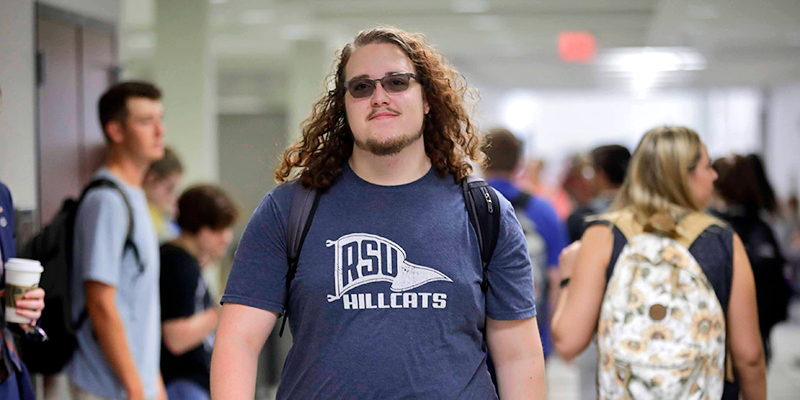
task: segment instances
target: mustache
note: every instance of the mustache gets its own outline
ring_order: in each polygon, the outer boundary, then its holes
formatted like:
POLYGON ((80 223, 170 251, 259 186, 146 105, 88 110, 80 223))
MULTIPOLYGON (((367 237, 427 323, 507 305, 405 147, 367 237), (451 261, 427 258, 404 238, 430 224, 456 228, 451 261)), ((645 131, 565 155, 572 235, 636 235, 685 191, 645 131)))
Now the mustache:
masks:
POLYGON ((368 115, 367 119, 370 120, 374 118, 377 114, 386 112, 391 113, 396 116, 400 114, 399 111, 390 108, 386 108, 384 109, 380 109, 374 110, 368 115))

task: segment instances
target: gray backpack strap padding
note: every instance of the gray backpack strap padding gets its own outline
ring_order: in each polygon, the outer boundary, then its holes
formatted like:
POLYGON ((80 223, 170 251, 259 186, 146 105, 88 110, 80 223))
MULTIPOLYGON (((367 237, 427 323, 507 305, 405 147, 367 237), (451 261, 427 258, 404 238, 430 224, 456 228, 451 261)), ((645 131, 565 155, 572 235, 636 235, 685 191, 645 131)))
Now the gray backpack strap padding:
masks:
POLYGON ((287 318, 289 297, 291 283, 296 273, 300 252, 310 227, 319 202, 319 191, 311 187, 304 187, 302 183, 298 180, 295 184, 290 210, 287 231, 287 240, 286 245, 287 253, 288 269, 286 279, 286 288, 283 319, 279 333, 279 337, 283 334, 287 318))

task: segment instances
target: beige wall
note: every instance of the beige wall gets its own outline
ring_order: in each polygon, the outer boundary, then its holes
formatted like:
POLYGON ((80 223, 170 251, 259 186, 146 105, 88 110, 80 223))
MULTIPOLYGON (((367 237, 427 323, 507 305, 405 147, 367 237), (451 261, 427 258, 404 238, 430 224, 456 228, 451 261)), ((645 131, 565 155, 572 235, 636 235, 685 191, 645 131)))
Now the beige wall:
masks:
POLYGON ((2 87, 2 110, 0 114, 0 179, 11 188, 16 208, 35 208, 37 204, 36 179, 35 112, 35 77, 34 0, 18 0, 8 1, 2 0, 0 4, 0 87, 2 87))

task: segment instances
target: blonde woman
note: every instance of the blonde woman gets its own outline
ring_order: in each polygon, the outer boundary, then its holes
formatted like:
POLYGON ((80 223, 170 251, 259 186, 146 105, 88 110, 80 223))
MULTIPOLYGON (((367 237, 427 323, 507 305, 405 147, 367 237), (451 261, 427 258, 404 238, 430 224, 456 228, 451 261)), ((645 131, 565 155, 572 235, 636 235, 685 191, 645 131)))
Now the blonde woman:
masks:
POLYGON ((636 398, 638 392, 655 391, 670 385, 680 394, 670 398, 736 399, 738 389, 745 400, 766 399, 765 363, 758 326, 754 280, 749 262, 740 238, 730 229, 703 213, 709 201, 717 175, 711 166, 707 151, 696 132, 683 127, 658 127, 646 133, 633 156, 626 179, 609 212, 590 225, 581 240, 565 250, 560 261, 563 288, 552 323, 556 349, 568 361, 582 352, 597 332, 598 342, 598 390, 600 398, 636 398), (648 241, 660 246, 652 259, 637 252, 637 246, 648 241), (682 340, 686 350, 677 354, 669 354, 682 340), (659 370, 652 366, 671 366, 675 371, 659 370), (688 319, 688 329, 675 328, 688 319), (657 282, 663 269, 665 280, 657 282), (731 353, 725 355, 726 342, 731 353), (706 295, 706 300, 691 302, 706 295))

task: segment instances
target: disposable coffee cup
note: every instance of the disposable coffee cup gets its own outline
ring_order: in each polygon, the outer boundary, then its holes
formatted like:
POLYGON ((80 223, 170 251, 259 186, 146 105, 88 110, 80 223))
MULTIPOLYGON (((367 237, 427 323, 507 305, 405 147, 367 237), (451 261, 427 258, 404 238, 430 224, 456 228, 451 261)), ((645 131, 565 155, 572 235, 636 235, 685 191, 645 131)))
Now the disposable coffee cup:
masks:
POLYGON ((17 315, 16 302, 23 299, 24 295, 38 287, 43 268, 40 262, 35 260, 16 258, 11 258, 4 264, 5 274, 5 318, 7 322, 20 323, 31 323, 30 319, 17 315))

